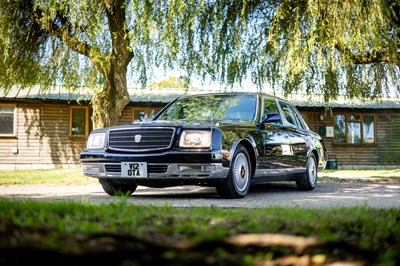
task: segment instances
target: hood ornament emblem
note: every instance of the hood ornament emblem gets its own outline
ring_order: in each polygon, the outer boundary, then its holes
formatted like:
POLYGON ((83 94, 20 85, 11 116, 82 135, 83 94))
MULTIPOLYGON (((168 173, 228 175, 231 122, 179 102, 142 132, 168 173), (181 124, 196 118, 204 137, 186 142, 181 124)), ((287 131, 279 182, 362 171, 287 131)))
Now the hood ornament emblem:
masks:
POLYGON ((135 143, 140 143, 142 139, 142 135, 135 135, 134 138, 135 143))

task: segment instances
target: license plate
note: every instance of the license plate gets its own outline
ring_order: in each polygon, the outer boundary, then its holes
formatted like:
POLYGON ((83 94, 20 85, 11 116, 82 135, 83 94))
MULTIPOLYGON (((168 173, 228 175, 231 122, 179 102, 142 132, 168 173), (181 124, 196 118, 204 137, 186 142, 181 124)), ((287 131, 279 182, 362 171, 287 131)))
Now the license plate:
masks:
POLYGON ((121 162, 121 177, 129 177, 136 178, 143 177, 147 177, 147 163, 145 162, 121 162))

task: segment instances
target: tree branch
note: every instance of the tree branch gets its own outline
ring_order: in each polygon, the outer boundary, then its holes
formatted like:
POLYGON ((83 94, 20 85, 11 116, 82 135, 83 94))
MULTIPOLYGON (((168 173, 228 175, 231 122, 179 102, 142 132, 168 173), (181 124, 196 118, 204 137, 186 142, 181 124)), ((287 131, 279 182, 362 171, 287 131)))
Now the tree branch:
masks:
POLYGON ((66 45, 70 49, 87 57, 92 61, 94 67, 100 71, 104 76, 108 67, 107 58, 101 54, 100 49, 92 46, 85 42, 72 35, 73 30, 68 20, 64 17, 59 17, 61 23, 61 27, 59 26, 50 19, 46 20, 43 19, 42 11, 38 8, 34 9, 29 7, 26 7, 31 14, 32 19, 39 25, 45 29, 49 33, 57 38, 66 45))
POLYGON ((127 65, 132 59, 134 55, 132 51, 129 48, 130 42, 129 38, 129 34, 127 30, 126 15, 125 0, 116 0, 111 2, 105 0, 103 3, 108 21, 108 23, 112 38, 112 58, 115 58, 119 63, 123 65, 127 65))
POLYGON ((367 64, 383 62, 388 63, 394 63, 398 65, 399 65, 400 58, 400 54, 397 54, 396 59, 397 62, 392 62, 394 61, 390 59, 390 53, 389 53, 385 51, 374 51, 370 53, 361 55, 354 54, 349 48, 344 45, 340 44, 336 43, 338 44, 335 44, 335 48, 341 53, 349 59, 352 63, 357 64, 367 64))
POLYGON ((36 23, 40 25, 45 29, 51 34, 56 37, 64 43, 71 49, 77 52, 90 58, 93 56, 92 50, 95 49, 85 42, 82 41, 70 34, 71 32, 70 24, 68 22, 62 21, 62 27, 60 27, 50 20, 44 21, 43 20, 42 12, 38 9, 31 12, 32 18, 36 23))

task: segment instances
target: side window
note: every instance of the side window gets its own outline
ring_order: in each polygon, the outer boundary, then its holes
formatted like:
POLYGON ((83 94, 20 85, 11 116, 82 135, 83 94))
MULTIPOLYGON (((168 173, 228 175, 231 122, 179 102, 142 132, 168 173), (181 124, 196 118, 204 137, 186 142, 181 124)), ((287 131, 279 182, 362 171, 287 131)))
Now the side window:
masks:
POLYGON ((15 106, 5 105, 0 105, 0 136, 2 135, 7 136, 11 136, 15 135, 14 122, 15 121, 14 114, 15 106))
POLYGON ((290 104, 283 102, 279 102, 285 117, 288 123, 289 123, 293 126, 299 128, 303 128, 302 124, 301 124, 300 120, 297 116, 297 114, 294 108, 290 104))
POLYGON ((363 135, 363 143, 366 144, 374 144, 375 142, 375 135, 374 116, 370 115, 364 115, 363 118, 363 125, 362 129, 363 135))
MULTIPOLYGON (((279 109, 275 100, 271 98, 264 98, 263 101, 263 111, 262 120, 265 120, 269 114, 270 115, 279 114, 280 116, 280 112, 279 109)), ((282 125, 282 121, 278 122, 273 122, 273 124, 278 125, 282 125)))
POLYGON ((85 137, 89 135, 89 134, 93 129, 91 121, 92 111, 93 110, 86 107, 71 107, 70 112, 70 136, 79 137, 85 137))

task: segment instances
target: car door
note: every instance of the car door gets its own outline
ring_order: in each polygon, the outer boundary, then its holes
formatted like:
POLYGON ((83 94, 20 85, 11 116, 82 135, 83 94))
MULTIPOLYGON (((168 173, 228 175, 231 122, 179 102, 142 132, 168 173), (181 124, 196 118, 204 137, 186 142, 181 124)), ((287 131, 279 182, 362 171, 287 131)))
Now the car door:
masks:
POLYGON ((308 153, 310 145, 310 137, 306 128, 297 110, 294 106, 287 102, 279 101, 280 108, 284 117, 284 127, 289 136, 290 140, 291 159, 290 160, 290 168, 296 169, 301 168, 305 168, 307 163, 308 157, 308 153))
POLYGON ((290 137, 289 132, 285 129, 277 102, 274 98, 264 97, 263 99, 261 120, 262 127, 261 131, 263 142, 261 146, 261 151, 259 148, 259 162, 258 166, 259 174, 264 175, 271 173, 269 170, 275 171, 274 174, 277 174, 281 169, 284 174, 284 170, 292 166, 290 161, 292 156, 290 145, 290 137))

